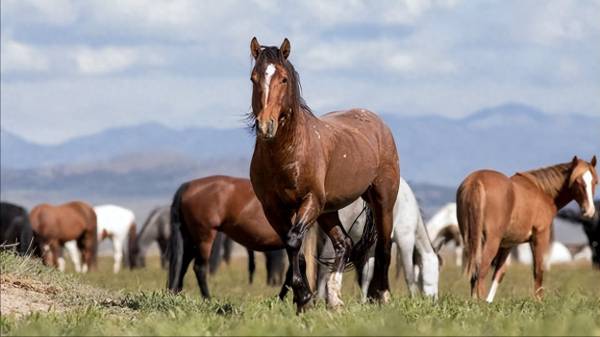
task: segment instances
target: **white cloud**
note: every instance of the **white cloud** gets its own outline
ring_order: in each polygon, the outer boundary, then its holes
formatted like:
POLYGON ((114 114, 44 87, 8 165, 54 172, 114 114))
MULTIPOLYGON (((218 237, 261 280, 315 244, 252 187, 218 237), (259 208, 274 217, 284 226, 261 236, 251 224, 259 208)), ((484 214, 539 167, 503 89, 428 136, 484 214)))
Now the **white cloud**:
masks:
POLYGON ((44 55, 35 47, 22 43, 16 41, 7 36, 2 36, 1 43, 2 47, 0 52, 1 70, 2 73, 18 72, 39 72, 48 70, 48 62, 44 55))
POLYGON ((70 0, 54 0, 50 1, 44 0, 2 0, 2 17, 3 21, 9 19, 24 23, 43 23, 58 26, 63 26, 71 24, 78 18, 77 2, 70 0))
POLYGON ((137 65, 158 65, 164 63, 162 57, 146 50, 133 48, 121 47, 104 47, 100 48, 78 47, 73 50, 72 54, 80 73, 88 75, 95 75, 112 73, 122 71, 137 65))

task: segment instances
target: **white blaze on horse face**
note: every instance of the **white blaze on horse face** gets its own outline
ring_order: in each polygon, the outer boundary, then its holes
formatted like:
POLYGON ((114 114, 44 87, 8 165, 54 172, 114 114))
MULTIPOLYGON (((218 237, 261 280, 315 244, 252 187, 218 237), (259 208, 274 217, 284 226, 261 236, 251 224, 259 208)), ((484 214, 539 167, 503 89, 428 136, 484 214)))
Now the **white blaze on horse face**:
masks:
POLYGON ((586 209, 585 210, 584 215, 587 217, 591 217, 594 215, 595 211, 595 205, 594 207, 592 188, 593 188, 592 183, 593 178, 592 173, 588 170, 583 174, 582 178, 584 182, 584 186, 586 191, 586 195, 588 204, 586 209))
POLYGON ((265 71, 265 78, 263 84, 263 91, 265 92, 264 96, 264 100, 263 107, 267 104, 269 96, 269 92, 271 79, 274 74, 275 74, 276 70, 275 66, 272 64, 268 64, 265 71))

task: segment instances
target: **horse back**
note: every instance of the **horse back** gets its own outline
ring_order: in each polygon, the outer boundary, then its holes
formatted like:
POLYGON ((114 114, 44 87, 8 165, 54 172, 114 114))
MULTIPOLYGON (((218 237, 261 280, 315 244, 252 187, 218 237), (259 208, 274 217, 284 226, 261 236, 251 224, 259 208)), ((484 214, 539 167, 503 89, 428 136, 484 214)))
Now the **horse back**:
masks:
POLYGON ((42 204, 35 207, 30 214, 30 219, 33 230, 46 240, 55 239, 61 241, 69 241, 79 238, 85 231, 93 231, 95 234, 96 226, 96 216, 92 208, 88 204, 77 201, 71 202, 57 206, 53 206, 48 204, 42 204))

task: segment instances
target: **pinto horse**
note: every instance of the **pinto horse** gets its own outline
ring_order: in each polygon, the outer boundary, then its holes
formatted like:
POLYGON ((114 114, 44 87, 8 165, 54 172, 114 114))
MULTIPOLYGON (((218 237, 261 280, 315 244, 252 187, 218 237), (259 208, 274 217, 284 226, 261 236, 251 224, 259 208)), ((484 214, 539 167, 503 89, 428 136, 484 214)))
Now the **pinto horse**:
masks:
POLYGON ((184 276, 190 262, 194 259, 194 271, 203 297, 210 298, 207 283, 207 276, 211 249, 218 231, 222 232, 237 242, 250 249, 260 251, 269 251, 282 249, 284 245, 278 234, 269 223, 264 215, 262 207, 255 195, 250 181, 246 179, 223 176, 211 176, 183 183, 175 194, 171 209, 171 235, 168 247, 170 254, 169 274, 167 288, 174 292, 182 291, 184 276))
MULTIPOLYGON (((352 241, 343 229, 337 211, 361 196, 373 210, 377 237, 374 279, 369 288, 369 298, 387 301, 389 297, 388 272, 391 252, 391 236, 393 220, 393 210, 399 184, 399 159, 391 131, 377 115, 364 109, 355 109, 330 113, 319 118, 314 115, 301 97, 299 77, 289 59, 291 47, 287 38, 279 48, 262 46, 253 37, 250 47, 255 63, 250 77, 253 84, 252 99, 252 113, 248 116, 254 123, 256 139, 250 170, 252 185, 269 221, 285 244, 293 274, 291 282, 298 313, 308 307, 313 297, 305 275, 300 266, 300 250, 305 234, 316 220, 332 241, 335 249, 334 278, 340 279, 346 263, 366 254, 372 241, 360 242, 353 247, 352 241)), ((336 303, 329 303, 335 307, 342 304, 338 293, 333 295, 336 303)))
POLYGON ((485 291, 485 278, 492 264, 494 265, 493 282, 487 298, 487 302, 492 302, 506 269, 506 261, 513 246, 529 241, 533 255, 534 295, 540 300, 543 296, 543 276, 544 260, 550 244, 552 221, 558 210, 574 199, 577 202, 586 218, 594 215, 593 195, 598 181, 595 155, 589 163, 576 157, 570 162, 530 171, 521 172, 509 177, 495 171, 481 170, 470 174, 462 183, 457 192, 457 201, 458 221, 465 248, 465 271, 471 274, 471 295, 475 298, 482 298, 485 291))
POLYGON ((54 266, 60 269, 65 267, 59 265, 59 261, 65 261, 61 259, 62 253, 62 248, 67 241, 76 240, 78 248, 82 251, 84 265, 83 263, 82 271, 87 272, 88 268, 95 268, 96 264, 97 246, 97 232, 96 234, 97 223, 96 214, 91 206, 83 202, 77 201, 67 203, 56 206, 45 204, 41 204, 33 208, 30 214, 30 220, 32 228, 42 247, 43 260, 46 265, 54 266))
MULTIPOLYGON (((113 273, 117 273, 120 271, 124 255, 130 268, 133 269, 132 258, 135 249, 136 237, 136 233, 135 214, 130 210, 120 206, 107 204, 93 207, 97 218, 97 227, 98 243, 107 238, 112 242, 114 262, 113 265, 113 273)), ((67 242, 65 245, 74 264, 76 272, 81 272, 81 266, 80 253, 75 242, 67 242)), ((59 264, 64 266, 64 261, 59 264)))

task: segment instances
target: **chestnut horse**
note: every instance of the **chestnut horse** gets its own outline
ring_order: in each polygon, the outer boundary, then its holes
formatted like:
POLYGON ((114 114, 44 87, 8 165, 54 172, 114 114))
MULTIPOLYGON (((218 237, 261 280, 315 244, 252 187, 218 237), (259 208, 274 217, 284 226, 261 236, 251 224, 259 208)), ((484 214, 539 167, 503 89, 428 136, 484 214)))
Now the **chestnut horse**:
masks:
POLYGON ((97 232, 96 234, 97 223, 96 214, 91 206, 83 202, 77 201, 67 203, 56 206, 45 204, 41 204, 33 208, 30 214, 30 220, 34 233, 39 240, 43 250, 43 259, 45 264, 62 268, 59 264, 59 259, 62 255, 62 248, 67 241, 76 240, 78 248, 80 249, 83 257, 83 266, 82 271, 86 272, 88 268, 95 268, 96 264, 97 244, 97 232))
POLYGON ((512 247, 523 242, 530 242, 533 257, 534 295, 540 300, 543 296, 543 266, 550 243, 552 221, 558 210, 573 200, 577 202, 585 216, 592 216, 594 212, 593 196, 598 180, 596 169, 596 156, 589 163, 576 157, 570 162, 530 171, 517 173, 510 178, 496 171, 482 170, 470 174, 462 183, 457 192, 458 221, 465 248, 466 273, 471 273, 471 295, 475 298, 483 298, 485 290, 485 278, 492 264, 494 265, 493 282, 487 299, 491 303, 505 272, 506 262, 512 247))
MULTIPOLYGON (((253 85, 252 100, 252 112, 249 117, 254 123, 256 139, 250 172, 251 181, 257 196, 261 202, 268 220, 285 243, 290 264, 293 268, 292 286, 298 311, 305 309, 311 302, 313 296, 300 265, 300 251, 305 233, 316 220, 333 242, 335 250, 334 272, 332 276, 336 281, 341 279, 341 274, 347 262, 365 256, 372 241, 358 242, 353 248, 352 241, 343 229, 337 211, 361 196, 373 210, 377 237, 375 268, 375 276, 369 288, 369 298, 386 302, 389 297, 388 273, 390 258, 393 211, 399 184, 399 159, 391 131, 377 115, 364 109, 355 109, 330 113, 318 118, 311 111, 302 98, 298 74, 288 59, 291 48, 288 39, 284 40, 280 48, 261 46, 254 37, 251 42, 251 53, 255 61, 251 76, 253 85)), ((337 292, 329 305, 335 307, 342 304, 337 292)))
POLYGON ((170 259, 168 283, 167 288, 174 292, 178 292, 182 290, 184 276, 190 263, 194 258, 194 271, 203 297, 210 298, 207 283, 207 276, 211 249, 218 231, 224 232, 229 237, 251 250, 264 251, 270 251, 284 248, 284 244, 277 233, 271 226, 264 215, 262 207, 255 195, 250 181, 246 179, 223 176, 211 176, 187 182, 181 185, 174 197, 171 209, 171 234, 168 248, 170 259))

